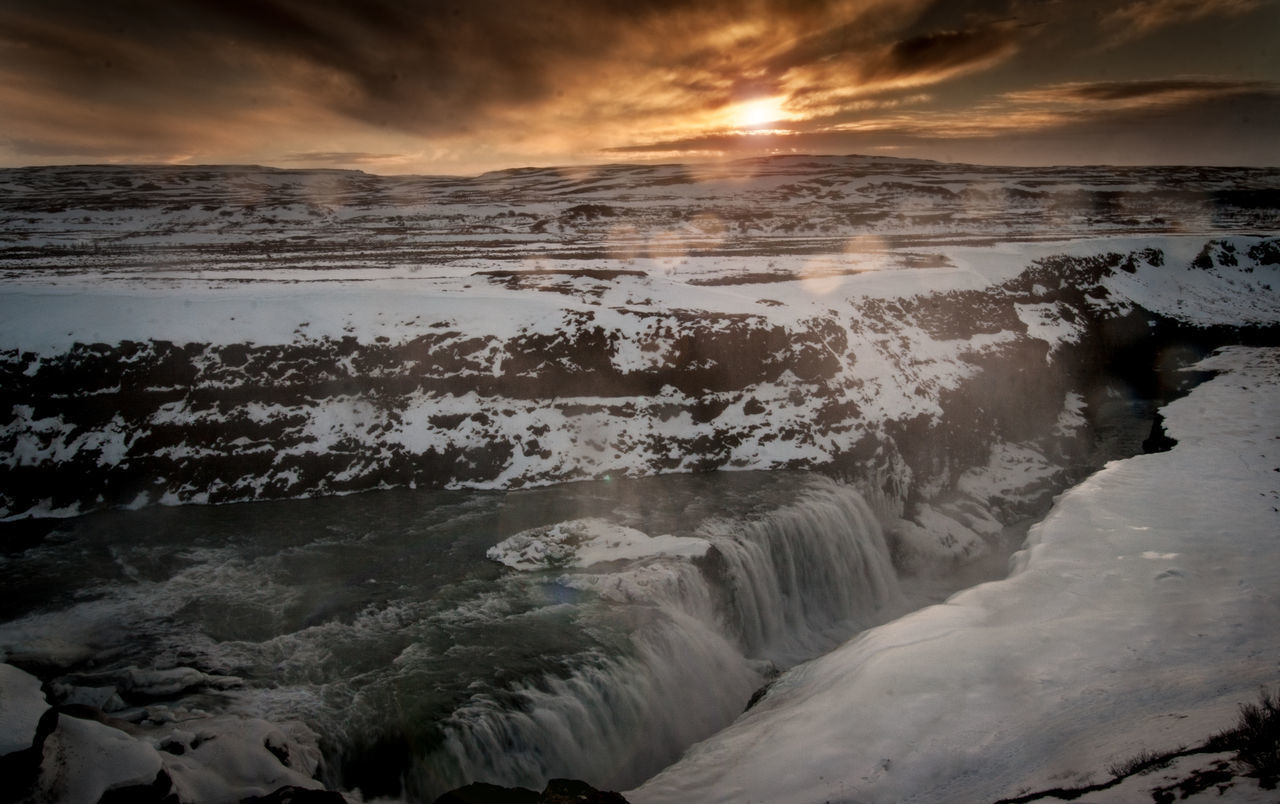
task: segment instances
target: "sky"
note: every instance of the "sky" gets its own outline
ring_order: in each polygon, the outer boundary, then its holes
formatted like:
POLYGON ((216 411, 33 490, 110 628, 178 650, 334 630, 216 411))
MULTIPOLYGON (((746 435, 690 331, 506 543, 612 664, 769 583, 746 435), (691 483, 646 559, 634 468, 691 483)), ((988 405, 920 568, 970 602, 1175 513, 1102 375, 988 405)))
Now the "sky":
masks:
POLYGON ((686 162, 777 153, 871 154, 993 164, 1153 164, 1280 165, 1280 0, 458 0, 0 0, 0 166, 101 163, 261 164, 282 167, 348 167, 376 173, 464 174, 515 167, 638 161, 686 162))

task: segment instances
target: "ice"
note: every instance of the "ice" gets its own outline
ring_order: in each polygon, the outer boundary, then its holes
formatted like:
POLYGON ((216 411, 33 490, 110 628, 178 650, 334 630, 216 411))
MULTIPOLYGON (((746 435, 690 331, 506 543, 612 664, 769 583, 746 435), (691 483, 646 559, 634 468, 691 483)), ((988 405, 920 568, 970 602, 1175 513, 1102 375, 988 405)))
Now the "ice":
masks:
POLYGON ((1280 611, 1280 493, 1275 480, 1280 458, 1280 350, 1231 348, 1200 366, 1225 373, 1165 408, 1166 428, 1179 443, 1171 451, 1114 462, 1060 498, 1047 518, 1033 528, 1015 573, 868 632, 829 654, 784 675, 764 700, 723 732, 689 750, 682 760, 626 796, 634 802, 697 801, 978 801, 1103 778, 1107 768, 1144 750, 1165 750, 1202 741, 1233 722, 1236 703, 1254 699, 1258 686, 1275 681, 1280 611))
POLYGON ((515 569, 530 570, 564 567, 588 567, 605 562, 631 560, 655 556, 678 556, 697 557, 705 554, 711 545, 702 539, 670 535, 650 536, 640 531, 596 518, 587 518, 558 523, 517 533, 487 551, 487 557, 515 569))

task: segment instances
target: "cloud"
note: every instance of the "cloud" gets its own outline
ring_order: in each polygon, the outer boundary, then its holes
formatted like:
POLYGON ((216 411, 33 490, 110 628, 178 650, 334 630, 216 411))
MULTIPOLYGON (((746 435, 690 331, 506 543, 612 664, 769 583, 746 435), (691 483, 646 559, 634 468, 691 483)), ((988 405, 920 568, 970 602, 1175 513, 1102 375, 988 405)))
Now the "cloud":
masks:
POLYGON ((389 165, 402 164, 412 159, 412 155, 389 153, 374 153, 354 151, 320 152, 312 152, 287 153, 279 158, 281 162, 290 163, 352 165, 389 165))
POLYGON ((1209 17, 1222 16, 1237 16, 1254 11, 1262 5, 1262 0, 1137 0, 1117 9, 1105 16, 1103 23, 1103 29, 1112 32, 1110 43, 1114 45, 1143 36, 1155 30, 1176 24, 1184 24, 1209 17))
MULTIPOLYGON (((784 93, 806 99, 793 105, 797 116, 893 87, 926 85, 994 63, 1014 52, 1015 28, 1003 23, 899 37, 931 0, 629 0, 551 0, 533 5, 491 0, 448 3, 418 0, 353 2, 298 0, 196 0, 181 4, 136 0, 105 4, 79 0, 15 0, 0 11, 0 73, 11 72, 28 108, 44 105, 40 115, 13 123, 8 138, 52 138, 60 108, 70 121, 85 118, 70 108, 81 101, 98 110, 98 124, 80 129, 82 141, 133 138, 131 118, 150 123, 156 140, 171 128, 201 130, 191 145, 203 148, 238 139, 273 113, 345 133, 390 132, 446 143, 495 135, 545 151, 567 148, 586 131, 602 141, 642 134, 661 136, 723 124, 724 109, 745 100, 784 93)), ((297 152, 343 152, 349 149, 301 148, 297 152)))
POLYGON ((1080 106, 1137 106, 1188 102, 1197 99, 1248 93, 1274 91, 1280 84, 1263 81, 1202 78, 1169 78, 1171 79, 1092 82, 1071 82, 1030 90, 1005 93, 1004 99, 1021 104, 1048 104, 1080 106))
POLYGON ((951 30, 913 37, 899 41, 887 48, 863 67, 861 78, 867 82, 885 82, 897 85, 905 82, 913 85, 932 83, 957 74, 988 66, 1006 58, 1016 51, 1019 26, 1011 20, 968 30, 951 30))
MULTIPOLYGON (((1005 97, 1037 77, 1016 74, 1029 64, 1071 79, 1070 61, 1044 48, 1075 46, 1101 17, 1101 3, 1088 3, 1087 21, 1072 18, 1077 5, 1038 0, 980 0, 959 4, 928 0, 542 0, 215 0, 4 0, 0 13, 0 162, 26 159, 174 159, 435 169, 435 164, 496 166, 588 160, 607 150, 725 135, 742 126, 741 107, 756 100, 778 105, 778 128, 801 134, 948 125, 969 132, 1034 125, 1077 105, 1169 102, 1196 92, 1228 91, 1228 87, 1169 83, 1056 84, 1038 99, 1005 97)), ((1139 0, 1109 14, 1125 30, 1155 23, 1186 5, 1169 0, 1139 0)), ((1209 0, 1196 4, 1222 16, 1263 0, 1209 0)), ((1131 75, 1117 50, 1096 74, 1131 75)))
POLYGON ((819 129, 759 134, 721 134, 697 136, 617 149, 621 153, 669 158, 708 156, 742 156, 773 153, 881 153, 993 164, 1059 164, 1063 163, 1280 165, 1280 156, 1273 144, 1280 139, 1280 84, 1260 82, 1236 82, 1187 79, 1164 86, 1127 85, 1124 90, 1106 83, 1057 85, 1034 91, 1011 93, 972 109, 951 111, 899 111, 819 129), (1138 97, 1159 102, 1135 102, 1138 97))
POLYGON ((992 68, 1017 54, 1024 28, 1014 21, 1002 20, 983 24, 969 29, 936 31, 887 42, 879 42, 792 67, 780 78, 779 87, 792 99, 790 105, 800 118, 837 118, 858 110, 866 98, 939 84, 961 76, 992 68))

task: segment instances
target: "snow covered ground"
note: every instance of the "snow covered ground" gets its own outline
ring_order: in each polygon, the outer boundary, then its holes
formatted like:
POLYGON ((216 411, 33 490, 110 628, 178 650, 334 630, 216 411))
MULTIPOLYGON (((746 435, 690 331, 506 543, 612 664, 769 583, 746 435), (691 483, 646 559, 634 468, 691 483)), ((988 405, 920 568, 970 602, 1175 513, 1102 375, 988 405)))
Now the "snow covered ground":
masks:
POLYGON ((0 170, 0 520, 76 515, 97 508, 308 497, 399 486, 502 489, 624 474, 823 467, 881 452, 884 472, 911 427, 914 440, 948 441, 919 422, 942 426, 960 397, 974 406, 972 455, 930 455, 912 465, 916 482, 947 484, 998 437, 1024 441, 1025 433, 1003 433, 1015 395, 1051 422, 1094 356, 1083 353, 1113 319, 1147 315, 1147 326, 1264 327, 1278 323, 1277 171, 1221 168, 990 168, 854 156, 773 158, 694 168, 662 165, 504 171, 471 179, 232 167, 72 167, 0 170), (72 473, 82 480, 74 487, 51 478, 72 473))
MULTIPOLYGON (((789 529, 768 561, 785 584, 737 583, 755 596, 779 668, 815 654, 793 623, 833 617, 851 589, 897 590, 897 571, 921 570, 925 589, 936 572, 966 579, 1002 563, 1010 533, 1098 457, 1079 454, 1121 409, 1130 455, 1152 428, 1141 409, 1182 389, 1170 368, 1221 343, 1276 343, 1280 325, 1280 171, 1221 168, 991 168, 860 157, 785 157, 695 169, 674 165, 504 171, 470 179, 248 168, 49 168, 0 171, 0 536, 22 535, 3 562, 17 578, 41 550, 74 549, 55 534, 24 554, 25 539, 60 526, 42 520, 120 507, 139 517, 170 505, 306 498, 399 487, 503 490, 578 480, 735 470, 817 469, 849 481, 885 524, 868 584, 851 583, 835 561, 810 561, 829 582, 794 587, 794 562, 825 528, 789 529)), ((1107 768, 1140 752, 1196 743, 1231 722, 1235 705, 1277 678, 1277 471, 1280 467, 1277 352, 1233 349, 1205 364, 1229 372, 1166 410, 1174 451, 1114 463, 1062 498, 1019 557, 1016 573, 885 626, 783 676, 741 719, 632 794, 644 801, 973 801, 1106 779, 1107 768)), ((658 673, 619 683, 636 721, 561 683, 511 681, 457 723, 467 776, 533 783, 548 772, 636 781, 736 715, 763 676, 703 656, 726 647, 698 633, 653 652, 658 673), (657 698, 675 725, 643 771, 620 777, 614 751, 581 727, 519 731, 529 751, 503 752, 510 733, 483 725, 571 711, 622 735, 651 734, 657 698), (697 724, 693 704, 713 698, 718 718, 697 724), (531 762, 569 746, 572 763, 531 762)), ((223 670, 197 655, 135 657, 120 691, 141 677, 161 702, 140 713, 177 742, 124 741, 70 715, 45 744, 45 758, 79 767, 41 776, 46 795, 95 797, 111 785, 150 783, 160 762, 184 801, 269 792, 278 783, 314 787, 319 737, 288 708, 245 721, 197 712, 218 740, 171 723, 189 674, 200 692, 222 692, 223 670), (119 763, 83 758, 110 747, 119 763)), ((629 564, 679 565, 696 582, 721 583, 728 535, 608 526, 606 510, 520 524, 479 547, 520 585, 555 571, 575 595, 652 607, 661 583, 618 584, 610 573, 629 564)), ((0 709, 22 745, 47 703, 116 711, 111 685, 40 690, 22 670, 0 668, 0 683, 26 697, 21 709, 0 709)), ((52 681, 98 658, 48 649, 68 632, 43 624, 5 658, 52 681)), ((422 619, 403 660, 377 663, 391 636, 351 652, 392 675, 448 632, 422 619)), ((239 585, 212 583, 213 615, 275 594, 256 571, 239 585)), ((312 655, 297 651, 250 682, 273 689, 286 665, 306 675, 312 655)), ((369 614, 402 639, 412 630, 380 596, 369 614)), ((127 572, 110 590, 129 594, 137 572, 112 549, 106 562, 127 572)), ((423 758, 406 753, 380 792, 398 796, 397 778, 423 758)), ((316 634, 351 624, 321 607, 316 634)), ((107 635, 135 647, 137 633, 106 626, 107 635)), ((392 753, 420 742, 389 730, 392 753)), ((237 640, 190 630, 216 648, 237 640)), ((405 712, 430 732, 437 717, 405 712)), ((1141 780, 1107 791, 1114 801, 1141 780)), ((355 715, 393 722, 369 707, 355 715)))
MULTIPOLYGON (((1107 780, 1107 769, 1145 750, 1166 751, 1198 743, 1233 724, 1237 703, 1255 700, 1258 688, 1280 680, 1280 349, 1229 348, 1200 365, 1224 373, 1164 409, 1167 431, 1179 442, 1171 451, 1114 462, 1060 498, 1047 518, 1034 527, 1010 577, 961 592, 947 601, 867 632, 838 650, 786 673, 759 704, 718 735, 692 748, 678 763, 627 796, 637 802, 981 801, 1107 780)), ((1226 801, 1257 798, 1256 782, 1240 778, 1226 801)), ((1127 792, 1142 788, 1140 779, 1127 782, 1127 792)))

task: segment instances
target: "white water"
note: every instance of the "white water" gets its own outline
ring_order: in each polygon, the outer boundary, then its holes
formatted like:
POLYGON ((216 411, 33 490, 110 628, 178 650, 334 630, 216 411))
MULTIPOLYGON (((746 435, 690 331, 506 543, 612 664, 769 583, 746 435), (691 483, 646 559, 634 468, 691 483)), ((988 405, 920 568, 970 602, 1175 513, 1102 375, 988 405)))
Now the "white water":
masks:
POLYGON ((613 789, 633 786, 673 761, 684 748, 722 728, 741 712, 748 697, 773 672, 825 652, 858 630, 883 619, 902 599, 879 522, 855 489, 816 477, 797 501, 748 522, 719 518, 702 524, 696 535, 711 544, 705 557, 665 556, 626 565, 616 571, 559 576, 557 583, 591 592, 612 603, 646 609, 632 633, 635 654, 622 658, 602 657, 575 670, 567 679, 550 676, 518 686, 509 697, 478 696, 451 716, 441 757, 431 757, 420 770, 424 791, 430 778, 515 784, 540 789, 550 777, 571 776, 613 789))
POLYGON ((774 673, 831 649, 862 628, 887 620, 906 609, 879 522, 855 489, 820 476, 790 473, 736 473, 567 486, 503 494, 392 492, 280 503, 109 512, 66 522, 62 531, 23 553, 0 558, 0 583, 10 621, 0 623, 0 652, 36 666, 63 667, 50 677, 68 684, 116 685, 129 702, 129 680, 186 666, 192 679, 238 677, 244 685, 224 690, 202 682, 157 701, 182 715, 147 738, 159 744, 167 727, 194 733, 210 727, 200 711, 306 723, 325 739, 325 784, 374 796, 430 801, 441 792, 474 780, 538 788, 560 775, 619 790, 634 786, 676 760, 685 748, 730 724, 774 673), (532 534, 555 535, 554 567, 532 561, 532 534), (501 564, 505 551, 521 551, 520 571, 501 564))

